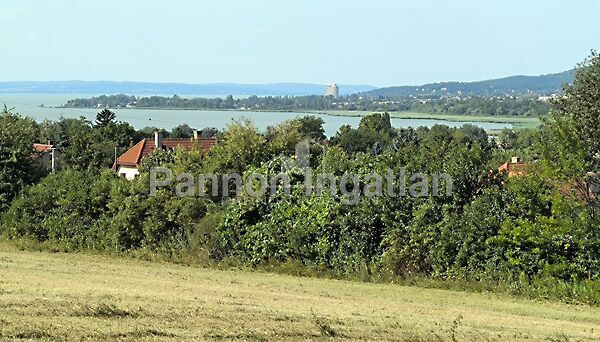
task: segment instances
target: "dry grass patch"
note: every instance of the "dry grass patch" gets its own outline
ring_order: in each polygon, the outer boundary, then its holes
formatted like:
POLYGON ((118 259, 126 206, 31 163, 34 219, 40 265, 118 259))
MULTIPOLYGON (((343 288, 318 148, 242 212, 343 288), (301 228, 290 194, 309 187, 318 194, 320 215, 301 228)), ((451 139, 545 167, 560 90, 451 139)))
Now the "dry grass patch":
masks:
POLYGON ((589 341, 600 340, 600 308, 516 299, 490 294, 466 293, 404 286, 297 277, 283 275, 235 270, 217 270, 155 262, 90 255, 19 251, 0 241, 0 340, 204 340, 229 339, 252 340, 305 340, 309 339, 435 341, 498 341, 503 340, 589 341))

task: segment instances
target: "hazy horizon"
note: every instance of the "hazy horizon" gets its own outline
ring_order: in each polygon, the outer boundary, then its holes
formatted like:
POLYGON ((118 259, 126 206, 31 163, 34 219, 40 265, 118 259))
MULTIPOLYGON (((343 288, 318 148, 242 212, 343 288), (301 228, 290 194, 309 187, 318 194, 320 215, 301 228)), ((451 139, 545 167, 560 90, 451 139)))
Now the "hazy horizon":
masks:
MULTIPOLYGON (((0 82, 4 82, 8 83, 15 82, 41 82, 91 82, 124 83, 138 83, 161 84, 199 85, 279 85, 292 84, 305 85, 325 85, 336 82, 327 83, 309 82, 277 82, 269 83, 225 82, 216 82, 198 83, 182 82, 160 81, 149 81, 127 80, 113 80, 105 79, 93 80, 71 79, 66 79, 62 80, 59 79, 55 80, 16 80, 8 81, 0 80, 0 82)), ((375 84, 351 84, 337 83, 338 85, 353 86, 369 86, 377 88, 400 86, 418 86, 430 83, 459 82, 475 82, 506 78, 516 76, 541 76, 565 72, 574 69, 572 68, 568 70, 532 75, 520 74, 500 76, 496 78, 485 78, 474 80, 441 80, 418 84, 397 84, 380 86, 375 84)))
POLYGON ((113 81, 202 84, 219 83, 255 84, 292 83, 367 85, 375 86, 414 85, 447 81, 477 81, 520 75, 536 76, 569 70, 584 59, 595 46, 589 46, 600 34, 600 26, 592 24, 600 8, 600 3, 592 1, 559 2, 547 1, 482 3, 472 0, 450 3, 438 1, 412 1, 400 3, 381 0, 356 4, 341 1, 284 3, 272 0, 245 2, 226 1, 199 3, 184 0, 150 3, 139 1, 120 2, 113 0, 96 3, 67 0, 48 2, 5 0, 0 6, 0 43, 4 49, 0 63, 5 66, 0 81, 113 81))

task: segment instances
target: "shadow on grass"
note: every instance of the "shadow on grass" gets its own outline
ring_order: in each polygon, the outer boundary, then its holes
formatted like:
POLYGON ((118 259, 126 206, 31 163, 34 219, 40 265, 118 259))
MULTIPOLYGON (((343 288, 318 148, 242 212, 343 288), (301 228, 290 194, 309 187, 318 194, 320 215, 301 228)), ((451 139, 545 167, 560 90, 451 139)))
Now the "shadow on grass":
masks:
POLYGON ((78 310, 76 310, 75 315, 85 317, 108 318, 135 318, 139 317, 143 315, 141 308, 136 310, 132 310, 121 308, 116 305, 111 303, 102 302, 98 304, 91 306, 83 306, 78 310))

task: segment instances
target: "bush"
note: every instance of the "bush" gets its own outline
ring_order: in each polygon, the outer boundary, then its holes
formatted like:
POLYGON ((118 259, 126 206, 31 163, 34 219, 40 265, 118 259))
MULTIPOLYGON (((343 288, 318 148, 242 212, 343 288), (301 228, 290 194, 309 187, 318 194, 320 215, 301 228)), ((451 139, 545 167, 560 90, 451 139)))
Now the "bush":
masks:
POLYGON ((11 237, 22 236, 33 238, 41 242, 50 240, 62 242, 73 247, 81 247, 86 246, 88 233, 106 209, 106 199, 101 188, 103 177, 110 177, 107 172, 96 182, 97 176, 91 173, 72 170, 49 175, 38 184, 26 188, 16 200, 12 202, 11 206, 2 219, 3 230, 11 237))

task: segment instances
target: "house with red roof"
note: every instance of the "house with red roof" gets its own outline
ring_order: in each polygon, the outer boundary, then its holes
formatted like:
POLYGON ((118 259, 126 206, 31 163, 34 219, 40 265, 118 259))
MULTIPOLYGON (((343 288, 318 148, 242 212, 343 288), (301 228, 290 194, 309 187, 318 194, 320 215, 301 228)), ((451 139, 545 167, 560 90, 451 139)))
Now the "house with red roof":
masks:
MULTIPOLYGON (((556 182, 549 181, 562 195, 575 198, 590 203, 596 201, 600 194, 600 177, 597 173, 591 172, 587 172, 585 179, 581 180, 562 181, 556 182)), ((507 174, 508 177, 521 176, 526 175, 528 172, 526 163, 520 161, 519 157, 512 157, 511 161, 503 164, 498 168, 498 172, 507 174)))
POLYGON ((47 144, 35 143, 34 142, 33 147, 35 152, 32 156, 34 163, 40 167, 45 170, 53 172, 59 170, 59 160, 61 155, 60 151, 56 149, 52 142, 48 142, 47 144))
POLYGON ((512 157, 510 162, 507 162, 501 165, 497 170, 501 173, 506 173, 510 177, 517 176, 521 176, 527 174, 527 163, 521 162, 519 157, 512 157))
POLYGON ((206 152, 212 148, 216 143, 216 138, 202 138, 198 137, 198 133, 194 132, 194 138, 181 138, 163 139, 160 132, 154 132, 154 139, 143 139, 127 151, 117 158, 114 168, 120 176, 130 180, 135 178, 139 173, 139 167, 143 159, 156 149, 165 150, 173 150, 179 147, 190 152, 195 146, 206 152))

